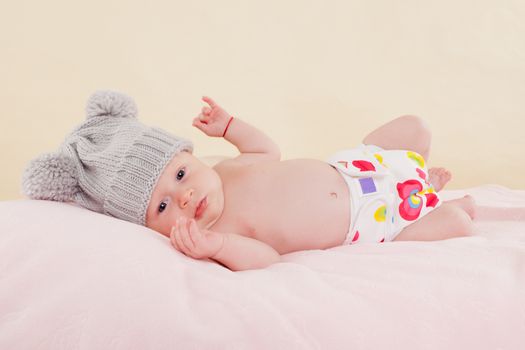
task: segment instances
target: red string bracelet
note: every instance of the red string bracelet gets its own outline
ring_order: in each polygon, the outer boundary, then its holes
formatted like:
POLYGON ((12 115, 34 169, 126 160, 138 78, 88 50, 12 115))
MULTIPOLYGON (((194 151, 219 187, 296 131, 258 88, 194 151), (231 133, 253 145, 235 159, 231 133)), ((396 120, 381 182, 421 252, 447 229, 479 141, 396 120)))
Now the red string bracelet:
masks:
POLYGON ((231 116, 223 133, 222 137, 224 137, 225 136, 228 129, 231 123, 234 118, 235 117, 231 116))

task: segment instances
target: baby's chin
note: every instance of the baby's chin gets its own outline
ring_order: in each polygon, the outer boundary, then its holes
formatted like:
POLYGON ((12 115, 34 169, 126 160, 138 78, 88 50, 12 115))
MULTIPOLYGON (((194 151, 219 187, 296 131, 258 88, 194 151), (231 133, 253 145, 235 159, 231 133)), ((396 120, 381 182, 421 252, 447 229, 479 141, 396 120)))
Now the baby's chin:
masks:
POLYGON ((202 219, 198 220, 197 221, 197 225, 199 228, 209 230, 218 220, 220 216, 221 215, 214 215, 210 217, 203 217, 202 219))
POLYGON ((208 230, 212 228, 219 219, 222 214, 223 206, 217 207, 217 202, 216 205, 213 207, 213 211, 210 211, 207 216, 203 217, 202 220, 202 227, 200 226, 198 227, 208 230))

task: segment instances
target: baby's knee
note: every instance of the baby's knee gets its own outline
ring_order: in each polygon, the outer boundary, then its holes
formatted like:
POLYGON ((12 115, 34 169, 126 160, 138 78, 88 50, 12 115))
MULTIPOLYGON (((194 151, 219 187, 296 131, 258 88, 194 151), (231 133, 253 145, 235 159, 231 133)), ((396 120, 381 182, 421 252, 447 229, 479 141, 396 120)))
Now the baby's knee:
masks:
POLYGON ((404 115, 399 117, 400 125, 404 130, 410 130, 411 140, 413 150, 419 153, 427 160, 428 156, 431 144, 431 140, 432 134, 430 129, 424 119, 418 116, 412 115, 404 115))
POLYGON ((421 117, 414 115, 404 115, 398 118, 411 129, 415 131, 416 135, 424 139, 431 139, 431 131, 428 125, 425 120, 421 117))
POLYGON ((469 236, 473 235, 473 225, 472 220, 469 214, 462 208, 456 206, 451 208, 452 212, 451 219, 454 224, 455 231, 458 236, 469 236))

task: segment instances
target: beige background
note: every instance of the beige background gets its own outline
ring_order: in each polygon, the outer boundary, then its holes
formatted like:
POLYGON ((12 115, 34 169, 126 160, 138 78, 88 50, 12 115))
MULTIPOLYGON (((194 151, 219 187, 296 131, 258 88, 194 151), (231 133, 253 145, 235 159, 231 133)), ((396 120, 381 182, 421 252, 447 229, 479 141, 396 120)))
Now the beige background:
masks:
POLYGON ((308 157, 323 159, 339 149, 356 145, 368 131, 396 116, 409 113, 424 116, 434 131, 432 163, 449 167, 455 176, 449 188, 469 187, 489 183, 523 189, 524 160, 525 40, 525 2, 508 0, 391 1, 387 0, 317 1, 183 1, 49 0, 3 2, 0 17, 1 135, 0 142, 1 177, 0 200, 19 198, 20 178, 25 163, 38 153, 55 150, 67 132, 83 120, 85 99, 96 89, 109 88, 124 91, 135 98, 143 121, 194 139, 197 155, 223 154, 234 155, 236 149, 221 140, 209 139, 191 126, 191 120, 201 108, 200 95, 209 94, 233 114, 261 128, 278 142, 285 158, 308 157))

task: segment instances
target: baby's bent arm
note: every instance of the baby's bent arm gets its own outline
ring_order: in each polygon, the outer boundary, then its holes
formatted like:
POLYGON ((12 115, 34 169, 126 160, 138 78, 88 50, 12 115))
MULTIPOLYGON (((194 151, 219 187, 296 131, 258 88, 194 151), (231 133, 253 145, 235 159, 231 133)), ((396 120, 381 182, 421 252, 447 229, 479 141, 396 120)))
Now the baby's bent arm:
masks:
POLYGON ((235 146, 236 146, 241 154, 237 159, 241 158, 247 163, 259 160, 263 157, 269 160, 280 160, 280 151, 278 146, 266 135, 261 131, 245 122, 236 118, 235 119, 212 99, 205 96, 202 100, 209 105, 202 108, 202 112, 193 121, 193 125, 202 131, 207 135, 213 137, 223 137, 235 146))
POLYGON ((281 260, 280 255, 276 250, 266 243, 247 237, 236 234, 224 234, 223 246, 215 256, 213 256, 213 259, 221 263, 233 271, 238 271, 264 268, 281 260))
POLYGON ((224 138, 238 148, 239 152, 242 154, 249 153, 254 154, 259 154, 267 156, 271 159, 280 160, 280 149, 268 136, 258 129, 238 118, 234 118, 228 128, 224 138))

